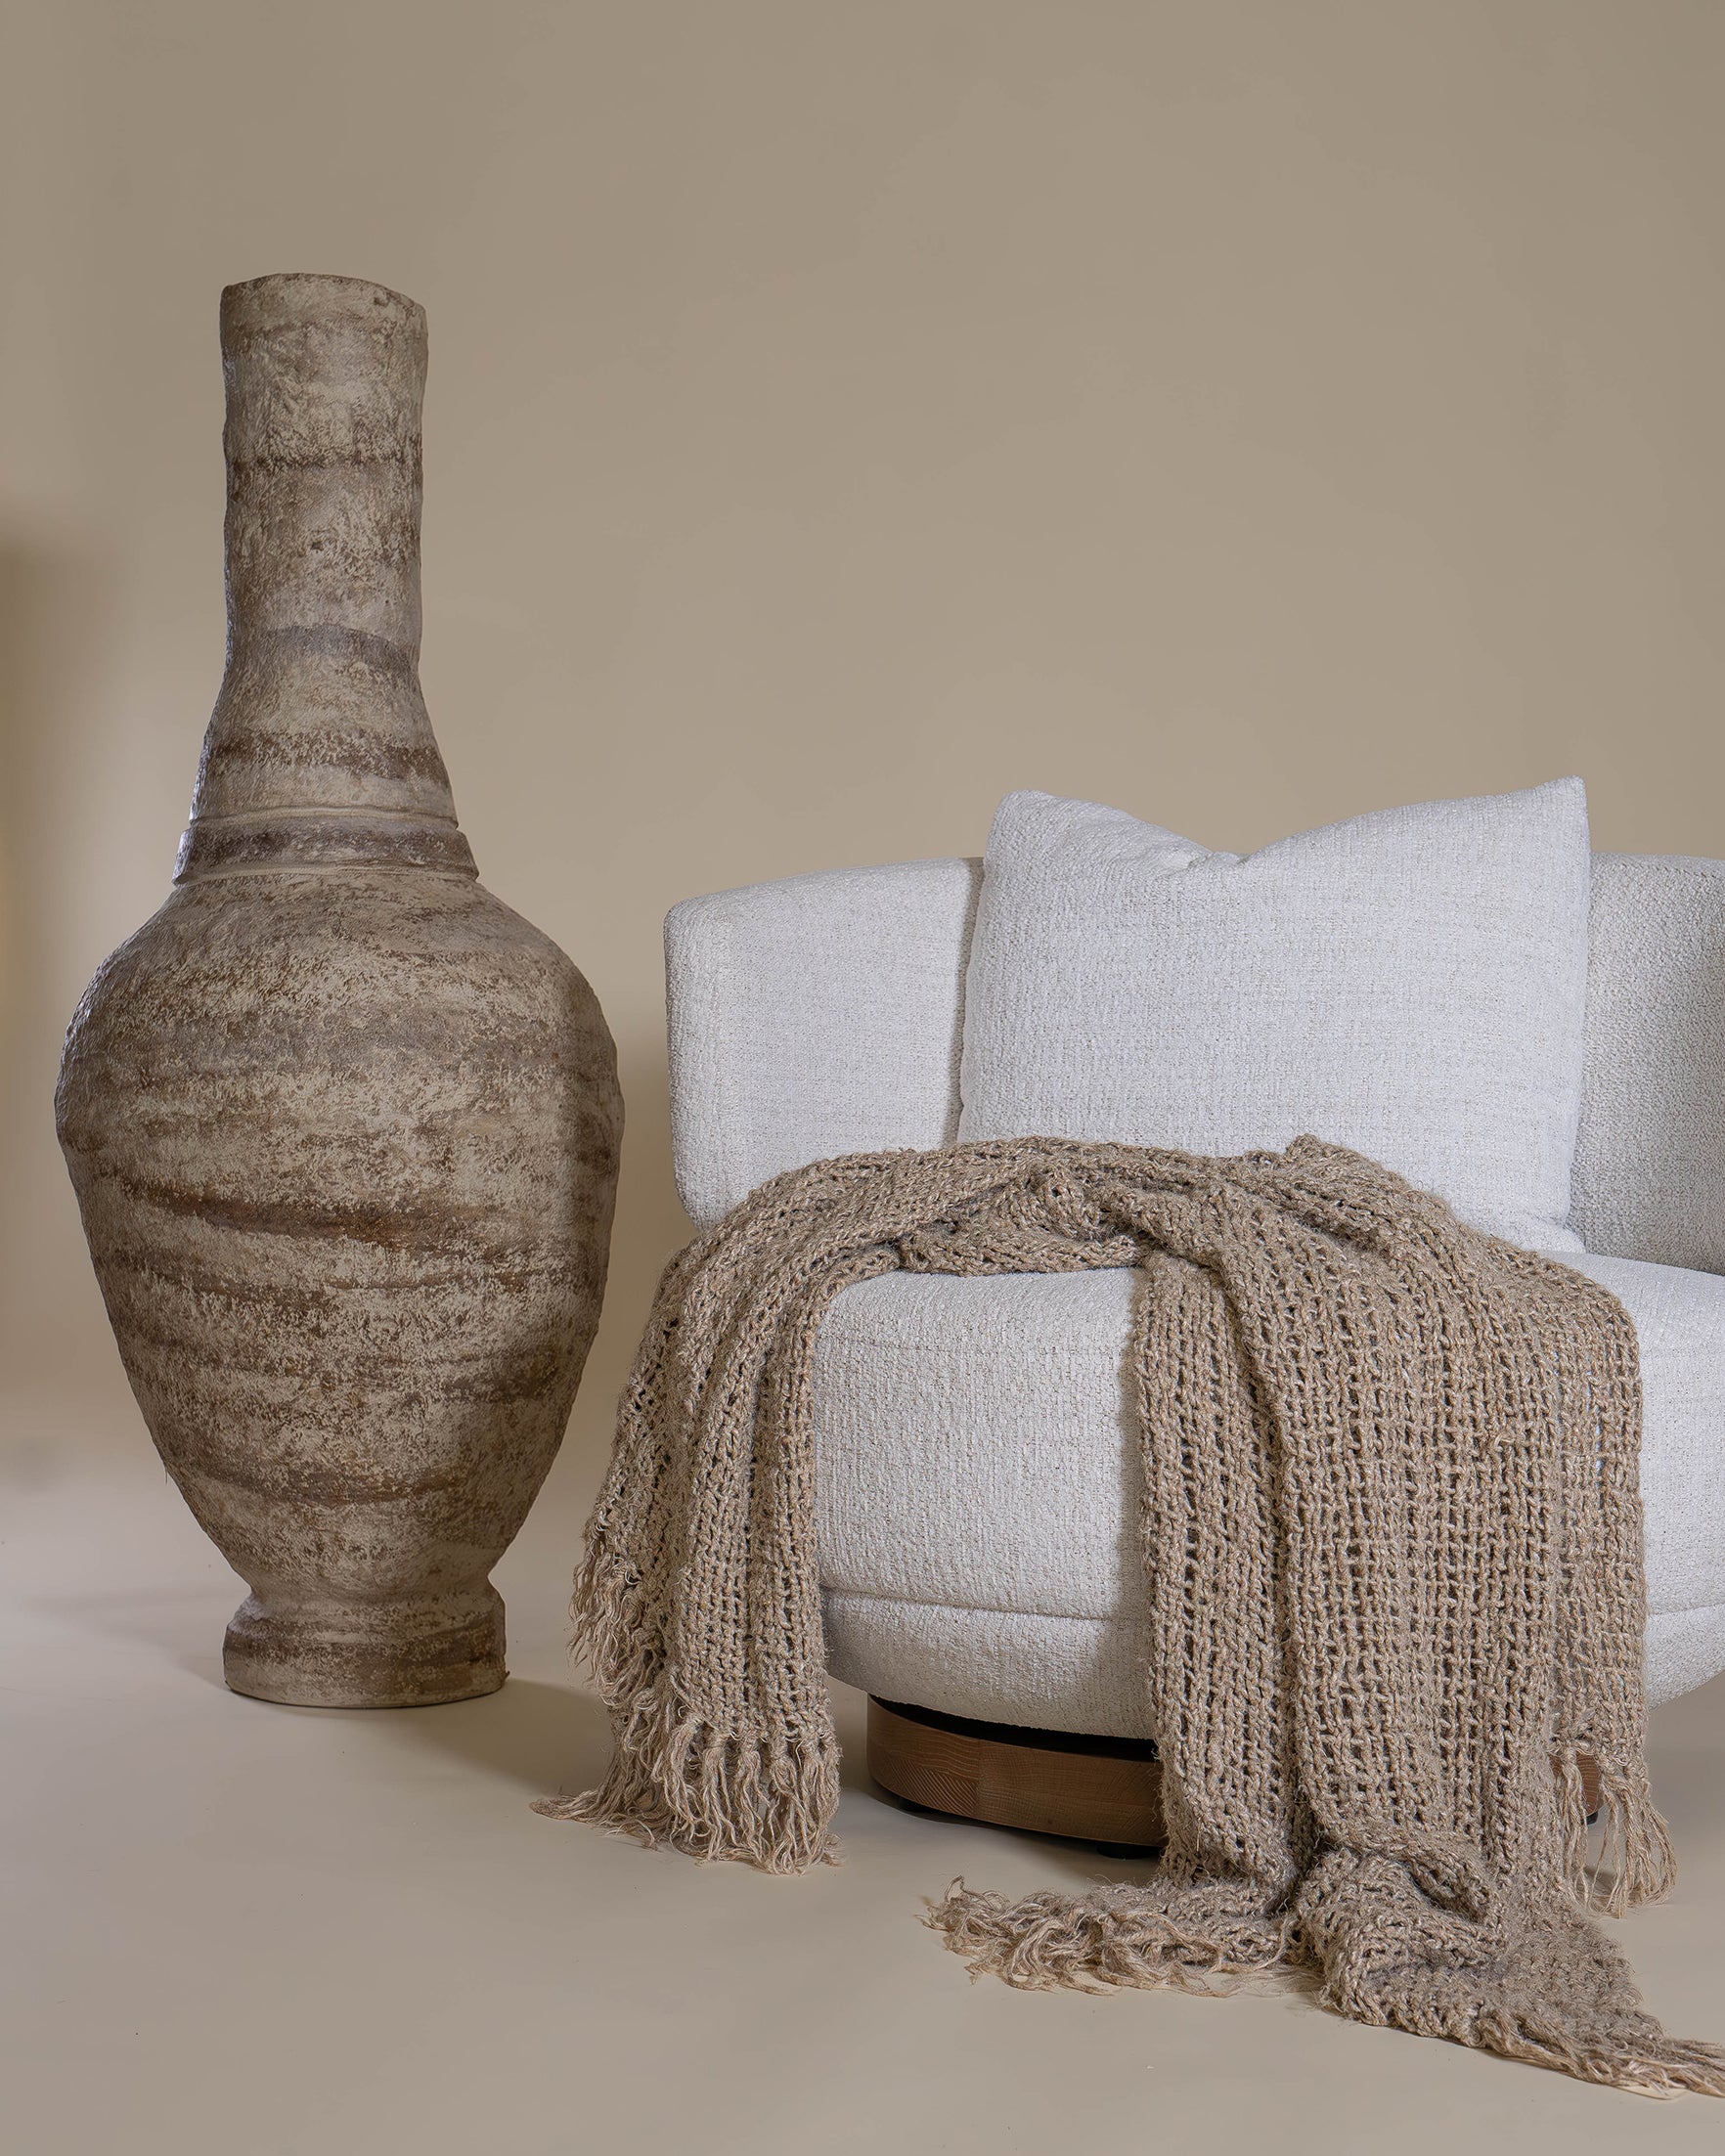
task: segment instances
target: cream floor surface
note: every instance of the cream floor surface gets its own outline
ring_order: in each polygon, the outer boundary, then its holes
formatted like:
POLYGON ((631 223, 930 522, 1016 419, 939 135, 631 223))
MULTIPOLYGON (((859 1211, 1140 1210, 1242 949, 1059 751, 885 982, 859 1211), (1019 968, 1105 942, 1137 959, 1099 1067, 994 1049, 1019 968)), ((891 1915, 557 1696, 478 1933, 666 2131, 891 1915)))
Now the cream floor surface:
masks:
MULTIPOLYGON (((219 1637, 240 1590, 159 1472, 126 1402, 110 1391, 94 1402, 10 1402, 0 1453, 0 1713, 4 1719, 0 2143, 14 2156, 560 2156, 569 2151, 1216 2151, 1725 2150, 1725 2107, 1697 2098, 1656 2105, 1437 2044, 1343 2024, 1299 1998, 1023 1995, 968 1978, 914 1918, 953 1873, 1017 1891, 1121 1871, 1084 1847, 910 1817, 873 1794, 861 1764, 861 1697, 844 1692, 846 1866, 796 1881, 691 1865, 532 1815, 531 1796, 596 1776, 605 1751, 600 1716, 566 1669, 561 1604, 584 1494, 578 1465, 564 1464, 499 1575, 511 1616, 511 1683, 483 1702, 376 1715, 288 1710, 229 1695, 220 1683, 219 1637)), ((1683 1862, 1678 1900, 1622 1927, 1651 2002, 1681 2033, 1725 2037, 1725 1683, 1655 1715, 1655 1776, 1683 1862)))

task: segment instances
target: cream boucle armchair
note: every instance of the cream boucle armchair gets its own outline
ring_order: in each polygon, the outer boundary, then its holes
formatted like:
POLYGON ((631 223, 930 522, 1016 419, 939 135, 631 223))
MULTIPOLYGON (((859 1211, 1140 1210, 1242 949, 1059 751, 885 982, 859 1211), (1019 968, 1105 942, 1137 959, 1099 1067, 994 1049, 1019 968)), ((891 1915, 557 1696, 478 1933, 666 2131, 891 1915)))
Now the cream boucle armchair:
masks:
MULTIPOLYGON (((829 1663, 834 1675, 876 1695, 952 1716, 1124 1739, 1153 1738, 1142 1699, 1144 1607, 1133 1520, 1137 1471, 1121 1376, 1134 1275, 1118 1273, 967 1279, 895 1273, 848 1289, 825 1321, 817 1370, 820 1545, 829 1663)), ((1595 855, 1585 1089, 1570 1222, 1592 1254, 1565 1257, 1614 1290, 1637 1321, 1644 1367, 1649 1693, 1657 1703, 1725 1669, 1725 864, 1693 859, 1595 855)), ((769 1175, 824 1156, 950 1142, 956 1130, 963 979, 981 863, 950 858, 818 874, 688 901, 667 922, 674 1144, 680 1191, 696 1223, 710 1223, 769 1175)))

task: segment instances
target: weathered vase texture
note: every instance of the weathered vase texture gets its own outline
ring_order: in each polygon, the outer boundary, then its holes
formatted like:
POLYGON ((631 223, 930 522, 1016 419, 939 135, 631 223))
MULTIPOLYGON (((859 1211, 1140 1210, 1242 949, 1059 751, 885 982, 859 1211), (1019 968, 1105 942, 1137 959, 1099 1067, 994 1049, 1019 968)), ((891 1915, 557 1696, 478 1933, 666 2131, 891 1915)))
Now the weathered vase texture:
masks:
POLYGON ((417 304, 370 283, 278 275, 228 288, 220 312, 226 384, 228 656, 170 898, 92 982, 68 1031, 57 1100, 59 1130, 125 1369, 160 1454, 199 1520, 252 1589, 226 1633, 226 1681, 239 1692, 302 1705, 383 1706, 450 1700, 493 1691, 505 1679, 503 1606, 487 1575, 520 1525, 560 1442, 600 1308, 622 1122, 612 1041, 590 987, 561 951, 479 885, 419 687, 420 438, 426 321, 417 304))

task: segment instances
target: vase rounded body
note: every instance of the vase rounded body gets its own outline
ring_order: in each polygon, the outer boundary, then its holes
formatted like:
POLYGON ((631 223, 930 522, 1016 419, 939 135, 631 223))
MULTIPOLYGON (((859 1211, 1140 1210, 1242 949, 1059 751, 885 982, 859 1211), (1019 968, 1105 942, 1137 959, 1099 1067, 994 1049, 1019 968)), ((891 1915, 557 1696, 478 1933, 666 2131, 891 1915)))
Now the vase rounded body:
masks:
POLYGON ((225 1672, 236 1691, 301 1705, 384 1706, 451 1700, 492 1691, 504 1680, 504 1611, 488 1573, 519 1527, 560 1443, 601 1301, 622 1118, 611 1039, 592 990, 564 954, 477 883, 418 688, 419 412, 424 316, 400 296, 348 280, 273 277, 223 294, 228 385, 230 653, 172 896, 94 979, 69 1029, 57 1101, 60 1132, 121 1358, 159 1453, 198 1518, 252 1591, 228 1628, 225 1672))

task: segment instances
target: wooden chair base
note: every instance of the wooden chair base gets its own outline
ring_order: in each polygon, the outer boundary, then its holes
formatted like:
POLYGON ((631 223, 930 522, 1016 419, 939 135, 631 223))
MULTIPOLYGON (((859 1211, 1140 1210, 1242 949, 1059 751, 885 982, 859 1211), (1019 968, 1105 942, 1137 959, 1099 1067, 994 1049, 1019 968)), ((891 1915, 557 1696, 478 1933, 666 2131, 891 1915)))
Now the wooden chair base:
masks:
POLYGON ((1092 1841, 1120 1850, 1154 1848, 1165 1839, 1155 1744, 964 1720, 914 1706, 869 1697, 867 1765, 875 1782, 902 1800, 927 1809, 1010 1827, 1092 1841))
MULTIPOLYGON (((869 1698, 866 1761, 874 1782, 905 1802, 936 1812, 1011 1827, 1096 1842, 1112 1854, 1161 1846, 1165 1836, 1161 1797, 1161 1770, 1154 1743, 1076 1735, 966 1720, 915 1706, 869 1698)), ((1582 1781, 1590 1812, 1598 1805, 1598 1771, 1591 1759, 1582 1761, 1582 1781)))

